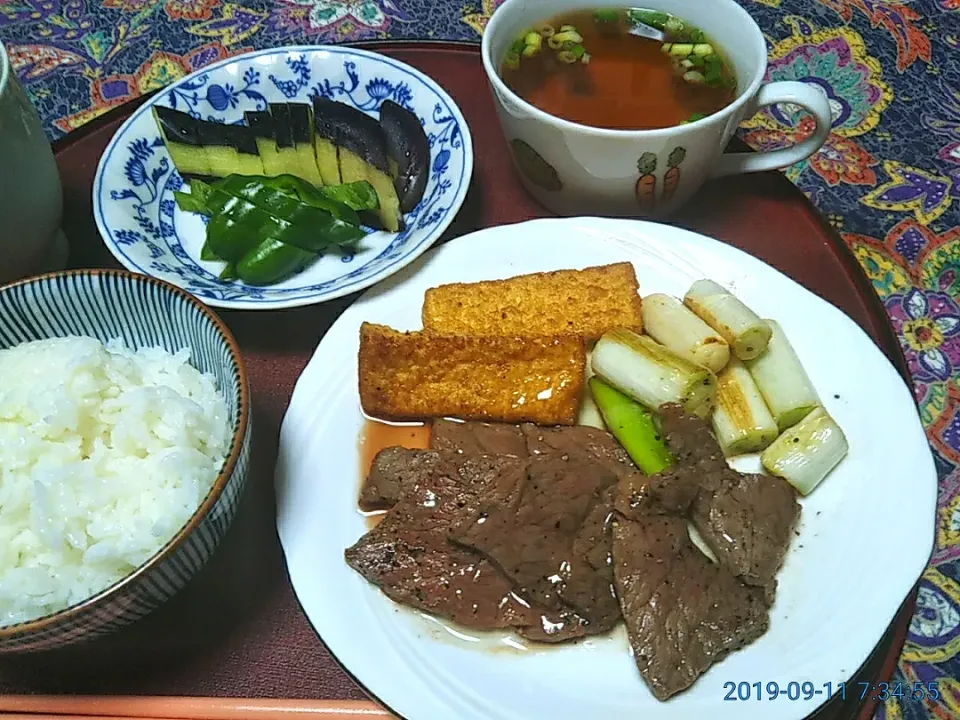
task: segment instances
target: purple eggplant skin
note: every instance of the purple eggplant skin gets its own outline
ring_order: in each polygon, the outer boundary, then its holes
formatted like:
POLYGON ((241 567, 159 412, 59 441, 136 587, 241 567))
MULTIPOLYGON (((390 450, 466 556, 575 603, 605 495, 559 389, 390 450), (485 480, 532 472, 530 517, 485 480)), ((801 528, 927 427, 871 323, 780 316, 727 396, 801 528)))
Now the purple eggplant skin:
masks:
POLYGON ((394 182, 400 202, 401 212, 410 213, 421 200, 425 191, 430 172, 430 151, 428 138, 417 116, 392 100, 384 100, 380 110, 380 125, 386 138, 387 152, 397 165, 398 173, 394 182))
POLYGON ((341 102, 318 96, 313 100, 316 132, 322 137, 332 142, 335 146, 344 148, 354 153, 370 166, 389 175, 389 164, 383 132, 375 119, 362 111, 341 102))

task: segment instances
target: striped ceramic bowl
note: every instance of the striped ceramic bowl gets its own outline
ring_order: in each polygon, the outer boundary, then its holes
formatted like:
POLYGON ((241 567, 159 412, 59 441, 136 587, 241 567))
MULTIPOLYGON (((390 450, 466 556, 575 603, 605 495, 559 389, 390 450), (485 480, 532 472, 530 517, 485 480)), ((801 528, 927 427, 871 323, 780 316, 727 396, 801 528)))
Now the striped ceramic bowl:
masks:
POLYGON ((144 616, 175 594, 207 561, 226 532, 234 516, 247 474, 251 431, 249 388, 239 348, 229 329, 213 311, 186 292, 170 284, 143 275, 117 270, 83 270, 49 274, 0 287, 0 350, 27 341, 72 335, 87 335, 106 342, 119 336, 128 347, 159 346, 172 353, 189 347, 192 365, 214 377, 225 399, 233 427, 231 449, 217 479, 196 513, 161 550, 128 576, 102 592, 63 611, 36 620, 0 628, 0 654, 58 647, 115 630, 144 616))

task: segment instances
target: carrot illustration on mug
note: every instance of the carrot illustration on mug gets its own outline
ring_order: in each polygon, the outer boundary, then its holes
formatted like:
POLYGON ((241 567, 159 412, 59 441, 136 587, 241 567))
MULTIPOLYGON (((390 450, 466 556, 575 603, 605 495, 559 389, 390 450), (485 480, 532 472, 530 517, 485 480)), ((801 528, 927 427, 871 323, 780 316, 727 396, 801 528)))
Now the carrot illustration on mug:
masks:
POLYGON ((675 193, 679 184, 680 178, 680 166, 685 157, 686 151, 683 147, 676 147, 668 157, 668 170, 664 173, 661 200, 669 200, 675 193))
POLYGON ((638 169, 640 176, 636 184, 635 190, 638 201, 641 207, 645 210, 650 210, 655 206, 656 202, 655 189, 656 191, 656 179, 655 172, 657 165, 657 154, 650 152, 646 152, 638 160, 638 169))

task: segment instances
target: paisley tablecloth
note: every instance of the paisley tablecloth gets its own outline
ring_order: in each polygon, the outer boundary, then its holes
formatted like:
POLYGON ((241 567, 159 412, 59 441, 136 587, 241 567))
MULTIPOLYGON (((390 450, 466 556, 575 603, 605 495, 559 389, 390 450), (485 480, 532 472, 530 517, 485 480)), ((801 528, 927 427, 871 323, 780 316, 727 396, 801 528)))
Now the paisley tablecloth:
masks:
MULTIPOLYGON (((826 146, 812 159, 787 169, 786 175, 815 202, 855 252, 885 304, 909 362, 917 398, 941 474, 937 550, 923 580, 917 609, 895 678, 904 684, 901 698, 892 685, 891 696, 878 712, 878 719, 960 718, 960 477, 960 241, 960 0, 740 0, 764 29, 770 48, 769 80, 798 80, 817 85, 829 96, 834 115, 833 132, 826 146), (913 700, 907 690, 915 681, 940 683, 940 699, 913 700)), ((302 42, 323 43, 385 38, 477 41, 499 0, 61 0, 0 0, 0 32, 21 82, 36 105, 51 139, 64 135, 110 109, 221 58, 253 49, 302 42)), ((741 136, 757 149, 787 145, 811 130, 809 120, 775 109, 747 121, 741 136)))

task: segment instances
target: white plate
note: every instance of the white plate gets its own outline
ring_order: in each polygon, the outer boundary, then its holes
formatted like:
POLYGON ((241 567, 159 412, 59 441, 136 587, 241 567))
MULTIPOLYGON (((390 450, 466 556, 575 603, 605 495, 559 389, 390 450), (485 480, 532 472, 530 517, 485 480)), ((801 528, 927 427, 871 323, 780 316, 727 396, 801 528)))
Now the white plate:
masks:
POLYGON ((541 718, 624 720, 733 720, 759 715, 770 720, 801 719, 827 700, 827 683, 847 681, 873 649, 926 565, 934 540, 937 478, 932 457, 910 391, 870 338, 846 315, 763 262, 712 239, 665 225, 608 219, 580 218, 540 220, 481 231, 452 241, 356 301, 330 328, 299 380, 282 426, 276 480, 279 531, 293 587, 311 623, 334 655, 379 700, 409 720, 530 720, 541 718), (503 278, 525 273, 619 262, 633 262, 643 295, 660 292, 682 295, 693 280, 707 276, 728 287, 762 316, 777 319, 788 334, 827 408, 848 435, 850 454, 811 496, 802 500, 801 524, 783 566, 769 631, 758 641, 717 664, 689 690, 662 704, 647 690, 631 658, 624 631, 576 645, 543 650, 511 650, 501 639, 459 640, 437 623, 394 604, 345 564, 342 552, 366 531, 356 506, 360 477, 358 438, 363 423, 357 388, 358 329, 362 321, 385 323, 400 329, 419 329, 424 290, 443 283, 503 278), (791 682, 811 682, 818 694, 809 699, 742 702, 725 700, 730 683, 777 682, 785 691, 791 682))
POLYGON ((470 131, 457 105, 435 81, 408 65, 378 53, 337 46, 273 48, 229 58, 191 74, 152 97, 120 127, 101 156, 93 186, 93 210, 98 229, 111 253, 128 269, 163 279, 187 290, 211 306, 242 309, 276 309, 323 302, 364 289, 404 267, 430 247, 449 226, 466 197, 474 164, 470 131), (245 111, 265 109, 268 102, 309 102, 318 94, 351 105, 376 117, 383 100, 391 99, 418 114, 431 145, 431 173, 421 203, 405 217, 406 229, 399 233, 375 232, 365 237, 356 255, 324 257, 299 274, 266 288, 219 280, 224 264, 199 259, 206 231, 201 216, 177 209, 173 193, 184 185, 163 144, 151 110, 154 105, 170 106, 206 120, 231 123, 240 121, 245 111))

